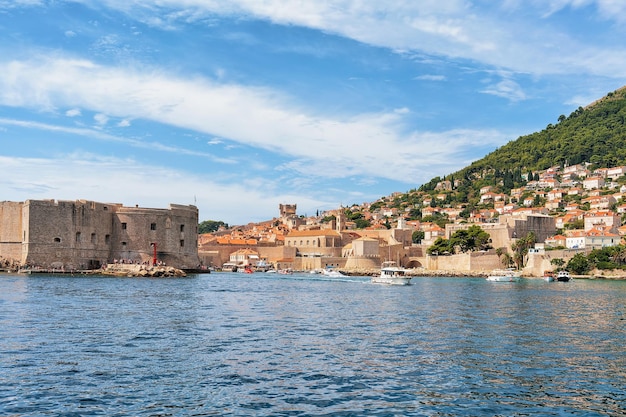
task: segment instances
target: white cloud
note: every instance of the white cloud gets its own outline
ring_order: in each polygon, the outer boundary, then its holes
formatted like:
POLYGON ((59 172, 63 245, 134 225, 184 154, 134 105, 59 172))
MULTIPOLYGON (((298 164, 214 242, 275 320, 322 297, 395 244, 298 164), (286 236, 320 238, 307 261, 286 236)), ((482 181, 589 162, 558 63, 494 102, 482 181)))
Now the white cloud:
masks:
POLYGON ((446 79, 446 77, 442 75, 425 74, 420 76, 415 77, 416 80, 437 81, 445 81, 446 79))
POLYGON ((489 94, 501 97, 513 101, 518 101, 526 99, 526 95, 519 84, 509 79, 505 79, 497 83, 489 85, 486 89, 482 90, 483 93, 489 94))
POLYGON ((109 118, 107 115, 100 113, 94 115, 94 120, 99 127, 101 127, 107 124, 109 120, 109 118))
POLYGON ((0 118, 0 125, 17 126, 24 128, 55 132, 74 135, 96 140, 117 143, 121 143, 134 148, 155 150, 157 151, 175 154, 200 157, 206 158, 218 163, 233 164, 238 161, 232 159, 218 158, 208 153, 189 150, 181 147, 163 144, 158 142, 149 142, 116 136, 105 133, 99 129, 68 127, 54 125, 31 121, 18 120, 5 118, 0 118))
POLYGON ((119 127, 129 127, 131 124, 131 122, 127 119, 123 119, 116 125, 119 127))
POLYGON ((66 116, 71 117, 76 117, 81 115, 81 110, 77 108, 72 108, 74 109, 67 110, 65 114, 66 116))
POLYGON ((320 175, 331 176, 361 175, 403 180, 420 175, 421 161, 436 161, 447 166, 453 158, 442 156, 454 152, 468 152, 475 138, 490 138, 488 143, 501 144, 504 140, 504 136, 492 133, 486 136, 480 131, 465 131, 462 142, 454 132, 429 133, 408 131, 404 121, 407 109, 374 114, 360 114, 341 117, 308 113, 304 107, 278 92, 270 89, 229 84, 218 84, 206 79, 187 80, 175 78, 156 72, 127 70, 100 66, 88 61, 43 58, 39 60, 0 63, 0 104, 39 108, 76 107, 97 112, 95 119, 99 127, 105 126, 111 116, 127 119, 142 118, 229 139, 233 141, 289 156, 296 161, 285 166, 309 175, 313 166, 324 168, 320 175), (247 115, 243 124, 242 115, 247 115), (455 142, 455 147, 447 146, 455 142))
POLYGON ((127 206, 139 205, 144 207, 165 208, 171 203, 196 205, 200 211, 200 220, 210 219, 227 221, 232 224, 245 224, 251 221, 269 220, 277 215, 278 204, 287 201, 298 201, 299 208, 318 207, 329 202, 316 200, 307 195, 283 194, 275 184, 260 180, 252 188, 245 184, 220 184, 208 178, 155 165, 147 165, 135 160, 107 157, 86 153, 76 153, 48 158, 20 158, 0 156, 0 186, 12 201, 23 201, 27 199, 46 199, 69 200, 83 199, 111 203, 121 203, 127 206), (255 201, 255 213, 266 217, 250 218, 250 201, 255 201), (38 182, 33 182, 32 172, 37 172, 38 182))
MULTIPOLYGON (((302 26, 333 33, 365 43, 401 51, 417 51, 457 58, 469 59, 518 72, 537 74, 563 74, 585 72, 615 78, 626 78, 626 50, 618 35, 614 43, 595 44, 587 43, 574 28, 571 35, 557 31, 556 26, 546 25, 544 19, 567 7, 578 9, 584 6, 593 6, 598 17, 619 22, 626 20, 626 2, 619 0, 533 0, 529 2, 510 0, 503 3, 462 0, 405 2, 400 0, 380 2, 356 2, 352 0, 332 0, 321 2, 286 2, 282 0, 232 0, 227 2, 216 0, 104 0, 108 6, 128 13, 135 18, 170 28, 188 22, 191 15, 195 18, 217 14, 261 19, 280 24, 302 26), (589 58, 610 54, 613 58, 609 63, 589 58)), ((88 4, 93 0, 82 0, 88 4)))

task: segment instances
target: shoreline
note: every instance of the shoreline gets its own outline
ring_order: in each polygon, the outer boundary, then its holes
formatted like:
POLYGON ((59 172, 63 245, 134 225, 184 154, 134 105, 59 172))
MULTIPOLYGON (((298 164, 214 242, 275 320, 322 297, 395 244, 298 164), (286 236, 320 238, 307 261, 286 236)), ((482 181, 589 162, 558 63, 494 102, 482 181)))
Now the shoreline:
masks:
MULTIPOLYGON (((166 266, 148 267, 137 265, 108 264, 106 268, 91 270, 82 270, 48 269, 42 268, 13 270, 5 268, 0 269, 0 273, 68 275, 94 275, 126 277, 186 277, 190 275, 198 275, 210 273, 210 270, 182 269, 166 266)), ((460 278, 486 278, 490 272, 482 271, 460 271, 413 269, 408 269, 406 275, 412 277, 437 277, 460 278)), ((572 275, 573 279, 619 281, 626 280, 626 271, 618 274, 604 271, 594 271, 593 273, 584 275, 572 275)), ((374 276, 380 273, 380 269, 351 269, 347 270, 339 269, 337 270, 347 276, 374 276)), ((542 276, 521 276, 525 279, 543 279, 542 276)), ((306 273, 309 271, 293 271, 297 272, 306 273)))

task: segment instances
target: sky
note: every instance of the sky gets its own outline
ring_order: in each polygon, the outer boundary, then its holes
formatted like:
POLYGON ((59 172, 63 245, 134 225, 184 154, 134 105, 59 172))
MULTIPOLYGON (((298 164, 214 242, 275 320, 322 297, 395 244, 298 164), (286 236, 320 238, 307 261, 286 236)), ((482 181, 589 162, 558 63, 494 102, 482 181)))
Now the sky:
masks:
POLYGON ((278 204, 297 204, 297 213, 307 216, 415 189, 435 177, 451 174, 518 137, 541 130, 558 119, 626 84, 626 1, 617 0, 111 0, 0 0, 0 201, 24 201, 29 199, 86 200, 165 209, 171 203, 198 206, 200 221, 213 220, 238 225, 278 218, 278 204))

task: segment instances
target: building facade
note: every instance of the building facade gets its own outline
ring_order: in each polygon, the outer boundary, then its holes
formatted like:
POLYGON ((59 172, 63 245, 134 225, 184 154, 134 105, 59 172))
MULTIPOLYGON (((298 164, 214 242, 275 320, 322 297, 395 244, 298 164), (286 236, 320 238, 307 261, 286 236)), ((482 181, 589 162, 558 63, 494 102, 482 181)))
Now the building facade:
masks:
POLYGON ((141 208, 83 200, 69 201, 41 200, 28 200, 24 202, 0 202, 0 257, 14 261, 20 264, 45 268, 95 269, 106 263, 117 261, 152 264, 155 253, 157 262, 180 268, 196 268, 199 262, 197 244, 198 209, 194 206, 170 204, 169 209, 141 208))

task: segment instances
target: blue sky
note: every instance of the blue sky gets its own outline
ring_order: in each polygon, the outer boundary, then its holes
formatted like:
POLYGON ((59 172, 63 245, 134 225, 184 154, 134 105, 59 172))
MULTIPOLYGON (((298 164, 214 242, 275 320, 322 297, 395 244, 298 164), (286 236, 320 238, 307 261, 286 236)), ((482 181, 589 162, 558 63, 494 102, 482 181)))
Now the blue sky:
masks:
POLYGON ((435 177, 450 174, 517 137, 539 130, 626 83, 626 2, 619 0, 422 0, 418 1, 300 0, 0 0, 0 200, 21 201, 28 199, 92 200, 164 208, 170 203, 198 205, 201 220, 221 220, 233 225, 277 218, 279 203, 298 204, 298 214, 312 215, 323 210, 374 201, 393 192, 413 189, 435 177))

